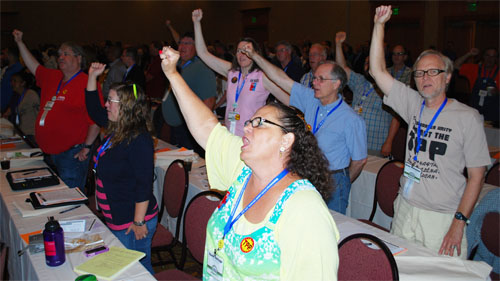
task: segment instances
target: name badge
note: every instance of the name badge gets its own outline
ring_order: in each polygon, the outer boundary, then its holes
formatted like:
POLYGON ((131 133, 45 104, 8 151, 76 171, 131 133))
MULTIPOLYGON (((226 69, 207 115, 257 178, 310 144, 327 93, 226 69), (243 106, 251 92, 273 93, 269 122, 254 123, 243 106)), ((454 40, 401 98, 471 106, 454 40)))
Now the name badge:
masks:
POLYGON ((46 111, 50 111, 54 105, 54 101, 47 101, 45 107, 44 105, 44 110, 46 111))
POLYGON ((478 94, 480 98, 479 101, 478 105, 482 107, 484 104, 484 100, 487 95, 488 97, 488 92, 485 90, 480 90, 478 94))
POLYGON ((210 275, 208 279, 211 280, 223 280, 223 262, 222 258, 218 257, 217 254, 208 252, 207 263, 207 273, 210 275))
POLYGON ((235 133, 236 121, 240 119, 240 116, 238 112, 234 111, 230 111, 228 114, 228 119, 230 122, 230 127, 229 129, 232 134, 234 134, 235 133))
POLYGON ((355 106, 354 109, 355 112, 360 115, 363 111, 363 107, 361 106, 355 106))
POLYGON ((417 168, 412 166, 409 162, 405 163, 404 173, 403 173, 405 177, 409 179, 418 183, 420 183, 421 175, 421 170, 417 168))

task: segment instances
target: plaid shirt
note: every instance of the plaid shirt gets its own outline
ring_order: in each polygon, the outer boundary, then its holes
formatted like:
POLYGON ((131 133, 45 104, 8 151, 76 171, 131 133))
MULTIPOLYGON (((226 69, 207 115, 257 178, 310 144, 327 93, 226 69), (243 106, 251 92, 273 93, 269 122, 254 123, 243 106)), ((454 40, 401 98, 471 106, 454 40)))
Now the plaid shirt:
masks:
POLYGON ((303 75, 300 81, 301 84, 307 87, 312 88, 313 80, 313 75, 314 77, 312 70, 307 73, 303 75))
POLYGON ((366 79, 363 75, 351 71, 350 78, 348 84, 349 87, 353 93, 353 98, 352 107, 365 121, 367 132, 367 142, 369 150, 373 150, 380 151, 387 137, 392 117, 390 113, 390 109, 383 105, 383 101, 381 96, 378 92, 378 88, 374 88, 374 85, 368 81, 366 79), (358 108, 362 107, 361 114, 358 109, 358 108))
POLYGON ((411 68, 410 68, 405 65, 403 69, 397 72, 396 73, 393 67, 388 68, 388 72, 397 80, 409 86, 411 82, 411 76, 412 72, 411 68))

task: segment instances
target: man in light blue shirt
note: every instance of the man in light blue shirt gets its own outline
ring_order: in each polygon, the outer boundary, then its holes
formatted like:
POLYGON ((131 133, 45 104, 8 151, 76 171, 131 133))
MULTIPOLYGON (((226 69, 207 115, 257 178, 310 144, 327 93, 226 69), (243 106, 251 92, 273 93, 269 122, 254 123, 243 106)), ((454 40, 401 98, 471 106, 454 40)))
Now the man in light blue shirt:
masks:
POLYGON ((358 176, 366 162, 367 152, 367 145, 366 128, 363 119, 356 114, 349 105, 345 103, 339 93, 347 82, 346 73, 339 65, 331 61, 325 61, 318 66, 314 73, 313 85, 312 89, 294 81, 286 75, 287 74, 269 62, 253 51, 251 45, 247 45, 243 48, 248 56, 253 59, 271 80, 291 95, 275 96, 285 104, 294 106, 304 112, 306 121, 311 126, 319 145, 329 162, 329 166, 333 174, 335 190, 327 203, 330 209, 345 214, 349 197, 351 182, 358 176))

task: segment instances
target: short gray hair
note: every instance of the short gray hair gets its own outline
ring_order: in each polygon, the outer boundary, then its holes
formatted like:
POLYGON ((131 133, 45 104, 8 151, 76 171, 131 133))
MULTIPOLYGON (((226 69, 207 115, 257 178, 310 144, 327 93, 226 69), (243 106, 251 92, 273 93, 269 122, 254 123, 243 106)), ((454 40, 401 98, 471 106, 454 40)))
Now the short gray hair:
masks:
POLYGON ((64 46, 71 48, 75 56, 81 56, 81 64, 80 66, 82 70, 87 68, 87 58, 86 54, 84 50, 81 46, 74 42, 70 41, 69 41, 61 44, 61 47, 64 46))
POLYGON ((347 75, 343 68, 338 64, 336 62, 329 60, 325 60, 327 61, 322 61, 317 65, 321 65, 325 64, 332 65, 332 69, 330 73, 332 79, 336 79, 340 81, 341 83, 340 87, 339 88, 339 92, 341 92, 347 83, 347 75))
POLYGON ((416 60, 413 66, 413 71, 415 71, 418 64, 421 59, 426 56, 430 55, 434 55, 439 57, 445 66, 445 70, 447 74, 452 74, 453 72, 453 64, 449 58, 438 51, 430 49, 423 51, 416 60))
POLYGON ((282 41, 277 42, 275 46, 276 50, 278 46, 281 45, 285 46, 291 53, 293 49, 292 50, 292 45, 287 41, 286 40, 282 40, 282 41))

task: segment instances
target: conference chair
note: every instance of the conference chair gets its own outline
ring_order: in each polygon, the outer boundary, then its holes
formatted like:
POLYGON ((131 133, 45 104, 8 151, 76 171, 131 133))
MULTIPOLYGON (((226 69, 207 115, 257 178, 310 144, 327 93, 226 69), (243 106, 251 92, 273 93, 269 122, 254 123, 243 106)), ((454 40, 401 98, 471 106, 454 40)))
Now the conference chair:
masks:
POLYGON ((362 222, 388 232, 389 230, 373 222, 373 219, 377 210, 378 205, 383 212, 383 213, 390 217, 394 217, 394 212, 393 203, 397 196, 399 189, 399 181, 404 169, 404 164, 397 160, 391 160, 382 166, 377 174, 373 204, 372 211, 368 220, 364 219, 358 219, 362 222))
POLYGON ((176 267, 179 267, 179 264, 172 249, 178 243, 181 221, 189 185, 189 176, 184 161, 177 159, 170 164, 164 176, 162 200, 158 217, 158 221, 157 228, 152 240, 152 253, 156 254, 159 260, 151 265, 155 266, 163 265, 173 262, 176 267), (161 222, 165 209, 171 218, 177 218, 175 233, 172 232, 161 224, 161 222), (167 251, 173 259, 171 260, 162 260, 160 252, 167 251))
POLYGON ((379 239, 372 235, 364 233, 359 233, 348 236, 339 243, 339 258, 338 281, 349 280, 399 280, 399 275, 397 266, 394 258, 388 247, 379 239))
POLYGON ((189 203, 184 216, 183 231, 183 245, 181 261, 179 268, 182 270, 176 269, 168 270, 155 274, 155 278, 159 280, 198 280, 198 279, 182 271, 186 261, 188 250, 194 260, 200 264, 203 264, 205 245, 207 224, 210 217, 219 204, 222 197, 220 193, 213 191, 205 191, 196 195, 189 203))

